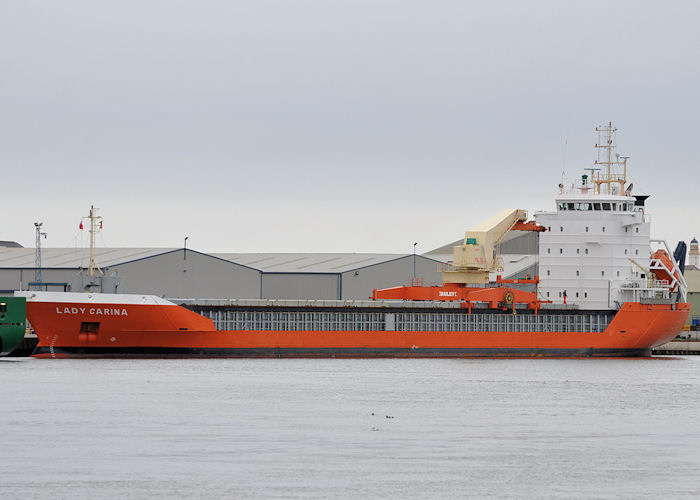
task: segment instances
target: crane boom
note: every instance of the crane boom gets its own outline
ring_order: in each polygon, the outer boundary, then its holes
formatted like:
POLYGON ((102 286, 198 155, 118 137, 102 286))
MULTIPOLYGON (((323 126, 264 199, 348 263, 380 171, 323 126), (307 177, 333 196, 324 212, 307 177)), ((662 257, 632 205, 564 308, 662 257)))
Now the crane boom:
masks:
POLYGON ((496 271, 498 267, 499 244, 501 240, 510 229, 541 231, 545 229, 535 224, 525 222, 527 218, 527 211, 519 209, 508 209, 476 225, 466 232, 463 244, 453 247, 453 268, 443 271, 443 283, 484 284, 489 282, 489 272, 496 271))

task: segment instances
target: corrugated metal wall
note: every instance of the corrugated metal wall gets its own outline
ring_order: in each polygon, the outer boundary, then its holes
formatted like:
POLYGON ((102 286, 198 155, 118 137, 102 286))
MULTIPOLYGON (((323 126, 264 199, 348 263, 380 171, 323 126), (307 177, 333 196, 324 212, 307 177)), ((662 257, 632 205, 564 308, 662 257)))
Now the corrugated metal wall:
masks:
POLYGON ((123 292, 151 294, 173 298, 260 298, 260 271, 226 261, 197 252, 187 251, 186 254, 181 250, 113 266, 109 268, 123 278, 123 292))
MULTIPOLYGON (((341 277, 342 299, 365 299, 369 298, 374 288, 386 288, 398 286, 409 285, 413 277, 413 256, 409 255, 391 261, 343 273, 341 277)), ((416 255, 416 277, 422 278, 425 285, 437 284, 441 282, 441 275, 438 271, 438 262, 416 255)))
POLYGON ((339 274, 292 273, 262 273, 262 298, 277 299, 340 299, 339 274))

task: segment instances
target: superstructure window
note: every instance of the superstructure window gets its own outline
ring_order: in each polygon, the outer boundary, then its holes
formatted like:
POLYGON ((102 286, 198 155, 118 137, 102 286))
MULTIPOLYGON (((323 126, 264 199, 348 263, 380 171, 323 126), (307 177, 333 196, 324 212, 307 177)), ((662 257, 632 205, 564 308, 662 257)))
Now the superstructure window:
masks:
POLYGON ((605 226, 602 227, 602 232, 605 232, 605 226))
POLYGON ((601 272, 601 276, 605 276, 605 272, 603 269, 601 272))
POLYGON ((617 203, 612 203, 612 209, 613 211, 617 211, 617 203))
POLYGON ((606 202, 602 203, 602 210, 606 211, 610 211, 611 207, 610 203, 606 202))
POLYGON ((634 232, 639 233, 639 228, 638 227, 634 228, 637 230, 634 232))
POLYGON ((638 249, 635 249, 635 255, 638 255, 638 249))
POLYGON ((563 226, 560 226, 560 232, 563 232, 563 226))
POLYGON ((575 208, 575 207, 574 203, 567 203, 567 209, 570 210, 574 210, 575 208))
POLYGON ((580 250, 578 247, 576 250, 577 254, 580 254, 580 250))
POLYGON ((587 298, 587 292, 584 292, 584 298, 587 298))
POLYGON ((545 271, 547 272, 547 276, 550 276, 550 270, 545 271))
POLYGON ((558 206, 560 211, 562 210, 566 210, 566 204, 564 203, 559 203, 559 205, 558 206))
POLYGON ((624 251, 625 256, 626 255, 628 254, 628 250, 626 248, 624 251))
POLYGON ((547 251, 548 254, 551 254, 551 248, 548 248, 547 251))
POLYGON ((576 270, 576 276, 580 276, 580 271, 578 270, 576 270))
POLYGON ((601 210, 601 204, 599 203, 594 203, 593 202, 594 210, 599 211, 601 210))
POLYGON ((589 232, 589 228, 587 225, 585 228, 585 232, 589 232))
POLYGON ((621 276, 620 275, 620 271, 617 271, 616 274, 617 277, 621 276))
POLYGON ((563 250, 564 249, 560 248, 560 254, 563 254, 563 250))
POLYGON ((585 254, 588 254, 588 249, 585 249, 585 254))

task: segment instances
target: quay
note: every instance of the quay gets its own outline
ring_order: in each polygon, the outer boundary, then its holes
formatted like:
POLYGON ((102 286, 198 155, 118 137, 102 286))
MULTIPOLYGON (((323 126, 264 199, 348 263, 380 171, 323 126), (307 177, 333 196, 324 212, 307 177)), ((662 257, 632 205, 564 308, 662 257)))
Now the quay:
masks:
POLYGON ((669 342, 653 349, 653 355, 700 355, 700 331, 694 330, 681 332, 676 338, 669 342))

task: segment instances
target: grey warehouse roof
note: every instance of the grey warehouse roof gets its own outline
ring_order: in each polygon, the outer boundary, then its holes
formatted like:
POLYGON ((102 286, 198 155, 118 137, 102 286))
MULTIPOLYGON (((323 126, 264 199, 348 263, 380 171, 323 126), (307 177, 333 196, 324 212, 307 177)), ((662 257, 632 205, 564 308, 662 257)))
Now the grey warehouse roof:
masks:
MULTIPOLYGON (((341 273, 366 267, 405 257, 405 254, 336 253, 212 253, 207 255, 266 272, 299 273, 341 273)), ((151 257, 183 249, 179 248, 99 248, 95 251, 96 263, 103 268, 151 257)), ((89 264, 89 250, 84 248, 42 248, 42 265, 43 269, 58 268, 87 268, 89 264)), ((35 265, 35 248, 0 248, 0 268, 20 268, 33 269, 35 265)))
POLYGON ((341 273, 370 266, 405 257, 407 254, 333 253, 214 253, 213 256, 267 272, 298 273, 341 273))
MULTIPOLYGON (((89 250, 85 248, 41 248, 42 268, 87 268, 89 264, 89 250)), ((101 267, 106 267, 131 261, 162 254, 177 249, 171 248, 97 248, 95 252, 96 262, 101 267)), ((0 248, 0 268, 35 268, 35 248, 0 248)))

